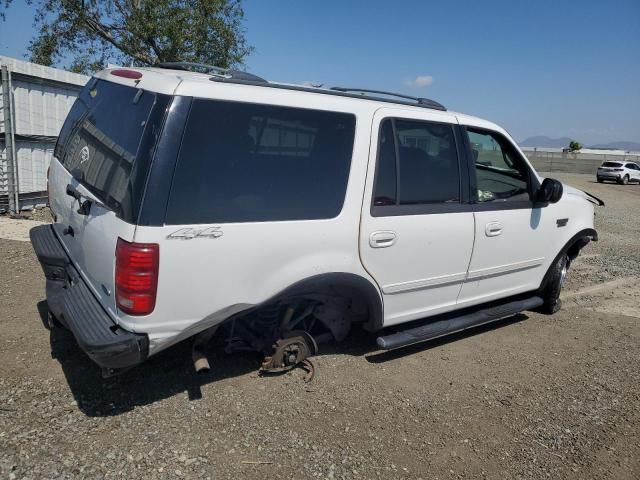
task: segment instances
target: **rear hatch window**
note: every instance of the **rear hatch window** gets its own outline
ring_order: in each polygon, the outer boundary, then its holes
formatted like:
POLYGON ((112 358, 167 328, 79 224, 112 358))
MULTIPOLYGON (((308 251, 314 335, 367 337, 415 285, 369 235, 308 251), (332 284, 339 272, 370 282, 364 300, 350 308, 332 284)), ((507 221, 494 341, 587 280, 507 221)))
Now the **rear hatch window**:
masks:
POLYGON ((119 217, 133 224, 136 220, 148 171, 152 150, 160 130, 163 117, 164 106, 168 101, 167 97, 138 89, 100 80, 88 85, 76 101, 65 122, 56 146, 55 155, 71 174, 119 217), (138 155, 143 149, 144 155, 138 155))
POLYGON ((237 222, 325 219, 337 216, 342 209, 349 175, 355 130, 355 117, 351 114, 245 103, 195 99, 187 121, 171 189, 166 216, 166 224, 199 224, 237 222))
POLYGON ((618 168, 622 166, 622 164, 621 163, 613 162, 604 162, 602 165, 602 167, 614 168, 618 168))

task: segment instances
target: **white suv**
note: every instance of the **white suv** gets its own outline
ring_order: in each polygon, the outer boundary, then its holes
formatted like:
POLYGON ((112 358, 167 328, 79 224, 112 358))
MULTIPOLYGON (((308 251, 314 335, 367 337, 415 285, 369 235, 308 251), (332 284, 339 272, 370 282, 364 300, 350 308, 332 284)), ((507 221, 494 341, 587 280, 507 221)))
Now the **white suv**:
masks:
POLYGON ((617 183, 626 185, 631 181, 640 183, 640 165, 634 162, 618 161, 606 161, 598 168, 596 176, 599 183, 601 183, 607 180, 616 181, 617 183))
POLYGON ((83 350, 109 374, 136 364, 182 340, 193 337, 193 357, 197 370, 208 368, 203 348, 215 334, 228 352, 244 348, 263 352, 265 370, 289 368, 316 352, 320 342, 343 339, 356 324, 380 333, 378 346, 388 349, 426 340, 533 309, 551 313, 559 309, 559 293, 570 262, 589 241, 598 239, 593 225, 595 197, 550 179, 540 178, 506 131, 491 122, 448 111, 438 102, 367 90, 323 89, 272 83, 247 73, 189 64, 167 64, 152 68, 106 69, 91 79, 72 108, 60 134, 49 173, 50 206, 55 223, 31 230, 32 243, 45 273, 51 325, 59 323, 71 330, 83 350))

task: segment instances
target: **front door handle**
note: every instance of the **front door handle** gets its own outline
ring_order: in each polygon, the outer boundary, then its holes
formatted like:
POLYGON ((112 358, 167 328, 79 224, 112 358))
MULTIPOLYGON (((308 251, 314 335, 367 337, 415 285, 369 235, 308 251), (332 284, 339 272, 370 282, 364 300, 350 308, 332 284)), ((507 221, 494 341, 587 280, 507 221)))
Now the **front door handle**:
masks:
POLYGON ((499 222, 491 222, 486 225, 485 229, 485 233, 487 237, 493 237, 501 235, 503 227, 501 223, 499 222))
POLYGON ((397 237, 396 233, 392 231, 376 231, 371 234, 369 239, 369 243, 372 248, 383 248, 392 246, 395 242, 397 237))

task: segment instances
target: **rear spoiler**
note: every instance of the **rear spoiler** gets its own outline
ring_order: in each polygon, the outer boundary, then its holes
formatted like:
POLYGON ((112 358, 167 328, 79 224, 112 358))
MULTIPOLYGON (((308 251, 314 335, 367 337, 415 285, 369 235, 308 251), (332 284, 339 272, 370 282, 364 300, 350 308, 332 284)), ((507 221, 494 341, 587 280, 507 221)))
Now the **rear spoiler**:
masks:
POLYGON ((583 191, 584 194, 588 196, 587 200, 594 204, 598 206, 605 206, 605 202, 599 198, 589 193, 590 192, 583 191))

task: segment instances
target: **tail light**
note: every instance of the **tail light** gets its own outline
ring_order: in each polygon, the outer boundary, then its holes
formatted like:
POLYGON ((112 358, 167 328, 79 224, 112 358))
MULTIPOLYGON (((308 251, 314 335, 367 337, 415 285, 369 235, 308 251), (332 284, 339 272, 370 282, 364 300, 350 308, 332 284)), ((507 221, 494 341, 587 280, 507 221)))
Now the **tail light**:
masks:
POLYGON ((156 300, 159 265, 159 244, 131 243, 118 237, 116 252, 115 282, 116 304, 121 311, 131 315, 148 315, 154 310, 156 300))

